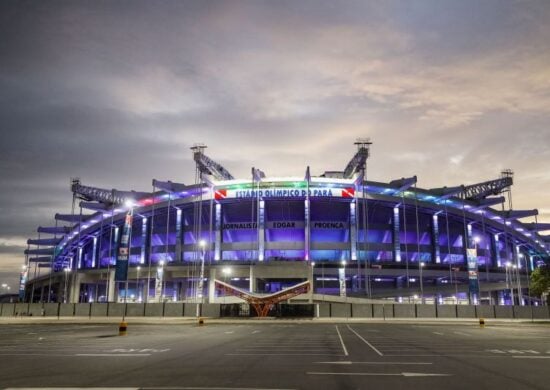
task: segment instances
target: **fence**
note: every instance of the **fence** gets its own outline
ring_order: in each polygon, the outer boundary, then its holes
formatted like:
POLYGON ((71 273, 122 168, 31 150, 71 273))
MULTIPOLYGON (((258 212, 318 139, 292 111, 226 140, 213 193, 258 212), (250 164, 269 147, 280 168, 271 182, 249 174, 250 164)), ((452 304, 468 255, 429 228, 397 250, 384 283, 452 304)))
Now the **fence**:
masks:
MULTIPOLYGON (((321 303, 317 304, 283 304, 278 306, 272 311, 271 315, 279 317, 360 318, 388 319, 393 318, 424 318, 469 319, 473 318, 500 319, 550 319, 550 306, 544 306, 446 305, 411 304, 367 304, 345 303, 321 303)), ((5 317, 28 316, 61 317, 119 317, 124 315, 130 317, 194 317, 199 316, 216 318, 221 317, 248 317, 253 311, 244 304, 232 305, 212 304, 177 303, 168 302, 164 303, 8 303, 0 303, 0 316, 5 317)))

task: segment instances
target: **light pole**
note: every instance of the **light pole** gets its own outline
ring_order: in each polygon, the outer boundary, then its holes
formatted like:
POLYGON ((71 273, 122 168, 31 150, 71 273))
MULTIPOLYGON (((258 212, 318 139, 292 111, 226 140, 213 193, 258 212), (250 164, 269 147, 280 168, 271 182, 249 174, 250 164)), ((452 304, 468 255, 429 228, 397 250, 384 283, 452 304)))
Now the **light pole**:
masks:
POLYGON ((424 303, 424 299, 423 282, 423 269, 425 265, 425 263, 424 262, 420 262, 419 266, 420 274, 420 281, 421 299, 421 303, 424 303))

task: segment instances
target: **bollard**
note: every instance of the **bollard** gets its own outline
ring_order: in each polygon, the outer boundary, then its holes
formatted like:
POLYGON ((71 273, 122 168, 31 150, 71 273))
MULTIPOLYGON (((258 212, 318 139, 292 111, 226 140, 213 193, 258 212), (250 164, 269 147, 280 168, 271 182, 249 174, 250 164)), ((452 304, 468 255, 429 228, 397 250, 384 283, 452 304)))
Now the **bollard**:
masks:
POLYGON ((479 318, 479 324, 482 329, 485 325, 485 321, 484 318, 479 318))
POLYGON ((199 326, 203 326, 204 324, 204 319, 201 317, 199 317, 198 324, 199 326))
POLYGON ((119 323, 119 336, 125 336, 127 333, 127 323, 124 321, 123 321, 119 323))

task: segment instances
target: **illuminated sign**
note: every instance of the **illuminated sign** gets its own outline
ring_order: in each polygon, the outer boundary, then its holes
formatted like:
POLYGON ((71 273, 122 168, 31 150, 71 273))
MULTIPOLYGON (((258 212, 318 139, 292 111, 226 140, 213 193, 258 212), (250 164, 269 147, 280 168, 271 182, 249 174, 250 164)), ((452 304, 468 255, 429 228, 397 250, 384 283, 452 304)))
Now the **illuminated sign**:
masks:
MULTIPOLYGON (((272 221, 270 222, 266 222, 266 229, 302 229, 306 226, 304 221, 272 221)), ((311 229, 347 229, 350 223, 341 221, 313 221, 310 223, 311 229)), ((222 230, 236 230, 257 229, 257 222, 248 221, 250 222, 232 222, 222 224, 222 230)))
POLYGON ((309 190, 304 188, 295 188, 273 187, 275 188, 247 189, 215 189, 215 200, 234 199, 248 199, 260 197, 261 198, 300 198, 308 196, 308 192, 310 197, 329 197, 354 198, 355 194, 355 190, 353 187, 345 188, 336 188, 328 187, 310 188, 309 190))

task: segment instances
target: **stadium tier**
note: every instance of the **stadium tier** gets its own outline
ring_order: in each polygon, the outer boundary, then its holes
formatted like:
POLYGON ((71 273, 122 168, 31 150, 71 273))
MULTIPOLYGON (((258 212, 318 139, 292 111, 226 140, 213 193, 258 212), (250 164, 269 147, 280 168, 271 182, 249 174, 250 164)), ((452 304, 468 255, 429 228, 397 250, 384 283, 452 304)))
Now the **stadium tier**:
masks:
POLYGON ((38 228, 38 238, 29 239, 22 285, 24 300, 36 302, 78 302, 125 301, 129 302, 196 301, 218 302, 227 298, 215 286, 215 279, 258 295, 273 293, 309 280, 312 289, 296 300, 319 300, 342 297, 447 303, 488 301, 497 304, 524 303, 528 301, 528 276, 534 268, 548 260, 548 245, 541 231, 550 229, 550 224, 536 223, 537 210, 512 210, 508 195, 514 178, 509 170, 496 179, 473 185, 424 189, 416 187, 416 177, 404 178, 384 183, 367 181, 366 172, 370 141, 359 141, 355 154, 343 171, 329 171, 318 177, 311 176, 308 168, 297 177, 270 178, 254 167, 250 178, 236 179, 222 166, 205 155, 203 144, 193 147, 197 181, 191 185, 153 179, 153 192, 107 190, 83 185, 77 178, 71 184, 75 211, 70 214, 56 214, 52 226, 38 228), (521 222, 527 217, 535 217, 535 222, 521 222))

